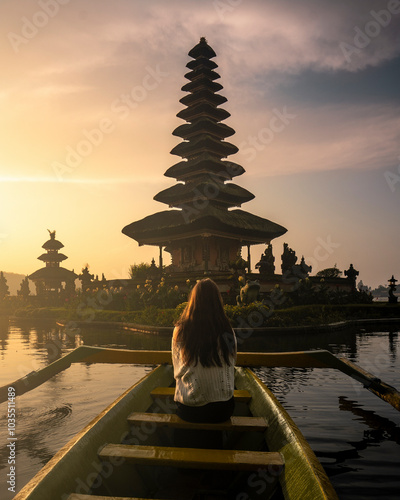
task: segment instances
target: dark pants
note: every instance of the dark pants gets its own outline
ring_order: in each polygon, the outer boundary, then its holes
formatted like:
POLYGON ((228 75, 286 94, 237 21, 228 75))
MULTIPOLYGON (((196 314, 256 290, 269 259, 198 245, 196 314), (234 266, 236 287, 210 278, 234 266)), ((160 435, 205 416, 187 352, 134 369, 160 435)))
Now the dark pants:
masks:
MULTIPOLYGON (((215 423, 227 421, 233 413, 234 409, 234 399, 233 396, 230 400, 221 402, 214 402, 203 406, 193 407, 177 403, 177 415, 185 421, 201 423, 215 423)), ((174 429, 174 442, 175 446, 184 447, 216 449, 222 448, 223 442, 223 436, 222 431, 194 430, 181 429, 174 429)))
POLYGON ((196 407, 188 406, 177 402, 177 415, 182 419, 191 422, 213 423, 222 422, 228 420, 233 413, 234 409, 234 399, 233 397, 227 401, 215 402, 209 403, 205 405, 196 407))

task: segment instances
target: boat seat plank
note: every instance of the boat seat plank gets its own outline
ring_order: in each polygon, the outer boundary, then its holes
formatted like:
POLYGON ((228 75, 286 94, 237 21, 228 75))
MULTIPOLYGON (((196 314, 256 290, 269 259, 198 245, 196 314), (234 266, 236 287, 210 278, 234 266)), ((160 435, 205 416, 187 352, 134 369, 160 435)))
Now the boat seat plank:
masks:
MULTIPOLYGON (((175 393, 175 387, 157 387, 151 391, 151 396, 154 398, 164 398, 173 397, 175 393)), ((235 401, 240 402, 249 402, 251 399, 251 394, 246 390, 234 390, 234 397, 235 401)))
POLYGON ((101 460, 110 460, 115 457, 123 458, 128 462, 145 465, 155 465, 179 467, 184 468, 207 469, 234 470, 255 470, 269 466, 284 466, 284 457, 279 452, 265 452, 241 450, 231 450, 188 448, 131 445, 113 444, 107 444, 99 451, 99 456, 101 460))
POLYGON ((73 493, 73 494, 68 495, 67 500, 147 500, 143 498, 131 497, 102 496, 94 495, 81 494, 73 493))
POLYGON ((128 422, 135 424, 140 424, 142 423, 155 425, 159 427, 167 427, 188 429, 197 430, 231 430, 243 432, 248 431, 255 431, 262 432, 266 430, 268 426, 267 420, 262 417, 253 417, 233 416, 227 421, 219 423, 194 423, 183 420, 175 414, 144 413, 140 412, 135 412, 128 416, 128 422))

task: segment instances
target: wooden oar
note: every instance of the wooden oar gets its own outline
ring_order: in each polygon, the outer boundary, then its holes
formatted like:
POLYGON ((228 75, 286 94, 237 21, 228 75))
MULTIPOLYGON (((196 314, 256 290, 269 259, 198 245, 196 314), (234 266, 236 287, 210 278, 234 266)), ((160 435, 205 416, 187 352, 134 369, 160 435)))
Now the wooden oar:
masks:
MULTIPOLYGON (((344 358, 338 358, 328 351, 323 350, 315 351, 268 353, 237 353, 237 366, 246 366, 285 367, 316 368, 332 368, 337 369, 348 375, 364 385, 369 390, 387 402, 400 411, 400 394, 395 388, 381 381, 377 378, 344 358)), ((126 350, 122 349, 114 349, 86 346, 80 346, 62 358, 40 370, 34 371, 12 383, 6 385, 0 388, 0 403, 6 400, 8 396, 8 388, 13 387, 17 395, 21 395, 35 388, 76 362, 96 363, 159 364, 172 364, 171 351, 126 350)))

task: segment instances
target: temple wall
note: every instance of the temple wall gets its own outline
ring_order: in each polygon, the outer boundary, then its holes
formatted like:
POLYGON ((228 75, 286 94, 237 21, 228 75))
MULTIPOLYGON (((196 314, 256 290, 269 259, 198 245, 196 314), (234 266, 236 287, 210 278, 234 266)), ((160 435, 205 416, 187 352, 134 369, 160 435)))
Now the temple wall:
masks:
POLYGON ((237 252, 240 247, 240 243, 234 240, 225 238, 220 238, 211 236, 205 239, 199 236, 192 238, 182 239, 171 244, 171 250, 172 264, 174 271, 189 271, 204 270, 205 265, 204 260, 204 242, 206 241, 208 248, 208 271, 224 271, 229 269, 229 262, 237 260, 237 252))
POLYGON ((194 242, 193 241, 194 249, 194 259, 196 263, 196 266, 201 266, 202 269, 204 265, 203 260, 203 250, 201 238, 196 238, 194 242))

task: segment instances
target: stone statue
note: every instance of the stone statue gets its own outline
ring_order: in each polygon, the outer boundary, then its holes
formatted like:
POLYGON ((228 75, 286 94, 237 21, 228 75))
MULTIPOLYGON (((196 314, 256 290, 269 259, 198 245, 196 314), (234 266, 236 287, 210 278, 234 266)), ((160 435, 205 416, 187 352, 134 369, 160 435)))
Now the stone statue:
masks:
POLYGON ((307 277, 312 270, 312 266, 308 266, 305 261, 304 257, 303 255, 300 264, 296 264, 292 266, 291 271, 292 275, 298 276, 303 279, 307 277))
POLYGON ((397 280, 393 277, 395 276, 393 274, 392 277, 389 281, 389 303, 394 304, 398 302, 398 297, 394 295, 394 293, 396 290, 396 284, 397 280))
POLYGON ((275 258, 272 252, 272 246, 273 245, 269 244, 262 255, 261 254, 260 260, 255 266, 256 269, 258 269, 260 274, 265 277, 270 277, 274 276, 275 270, 274 262, 275 258))
POLYGON ((352 289, 355 290, 356 288, 356 278, 359 274, 359 271, 358 271, 354 269, 353 264, 350 264, 350 265, 349 269, 344 271, 345 276, 346 276, 351 283, 352 285, 352 289))
POLYGON ((297 257, 295 253, 295 251, 290 248, 289 248, 287 243, 284 243, 284 247, 282 257, 282 265, 281 263, 282 274, 286 274, 284 273, 288 271, 290 272, 292 268, 296 263, 297 261, 297 257))
POLYGON ((240 295, 238 295, 236 299, 237 301, 237 305, 242 305, 249 304, 258 300, 259 295, 260 285, 258 281, 254 281, 246 280, 246 284, 240 288, 240 295))
POLYGON ((82 270, 81 274, 78 277, 82 284, 82 291, 85 292, 92 287, 92 280, 94 279, 94 275, 89 273, 89 268, 88 263, 82 270))
POLYGON ((247 268, 248 262, 243 259, 241 253, 241 248, 239 248, 237 252, 236 259, 235 261, 229 263, 230 268, 236 271, 243 271, 247 268))
POLYGON ((154 279, 159 275, 160 271, 158 267, 156 265, 155 260, 156 259, 152 258, 151 264, 148 270, 147 277, 150 279, 154 279))

